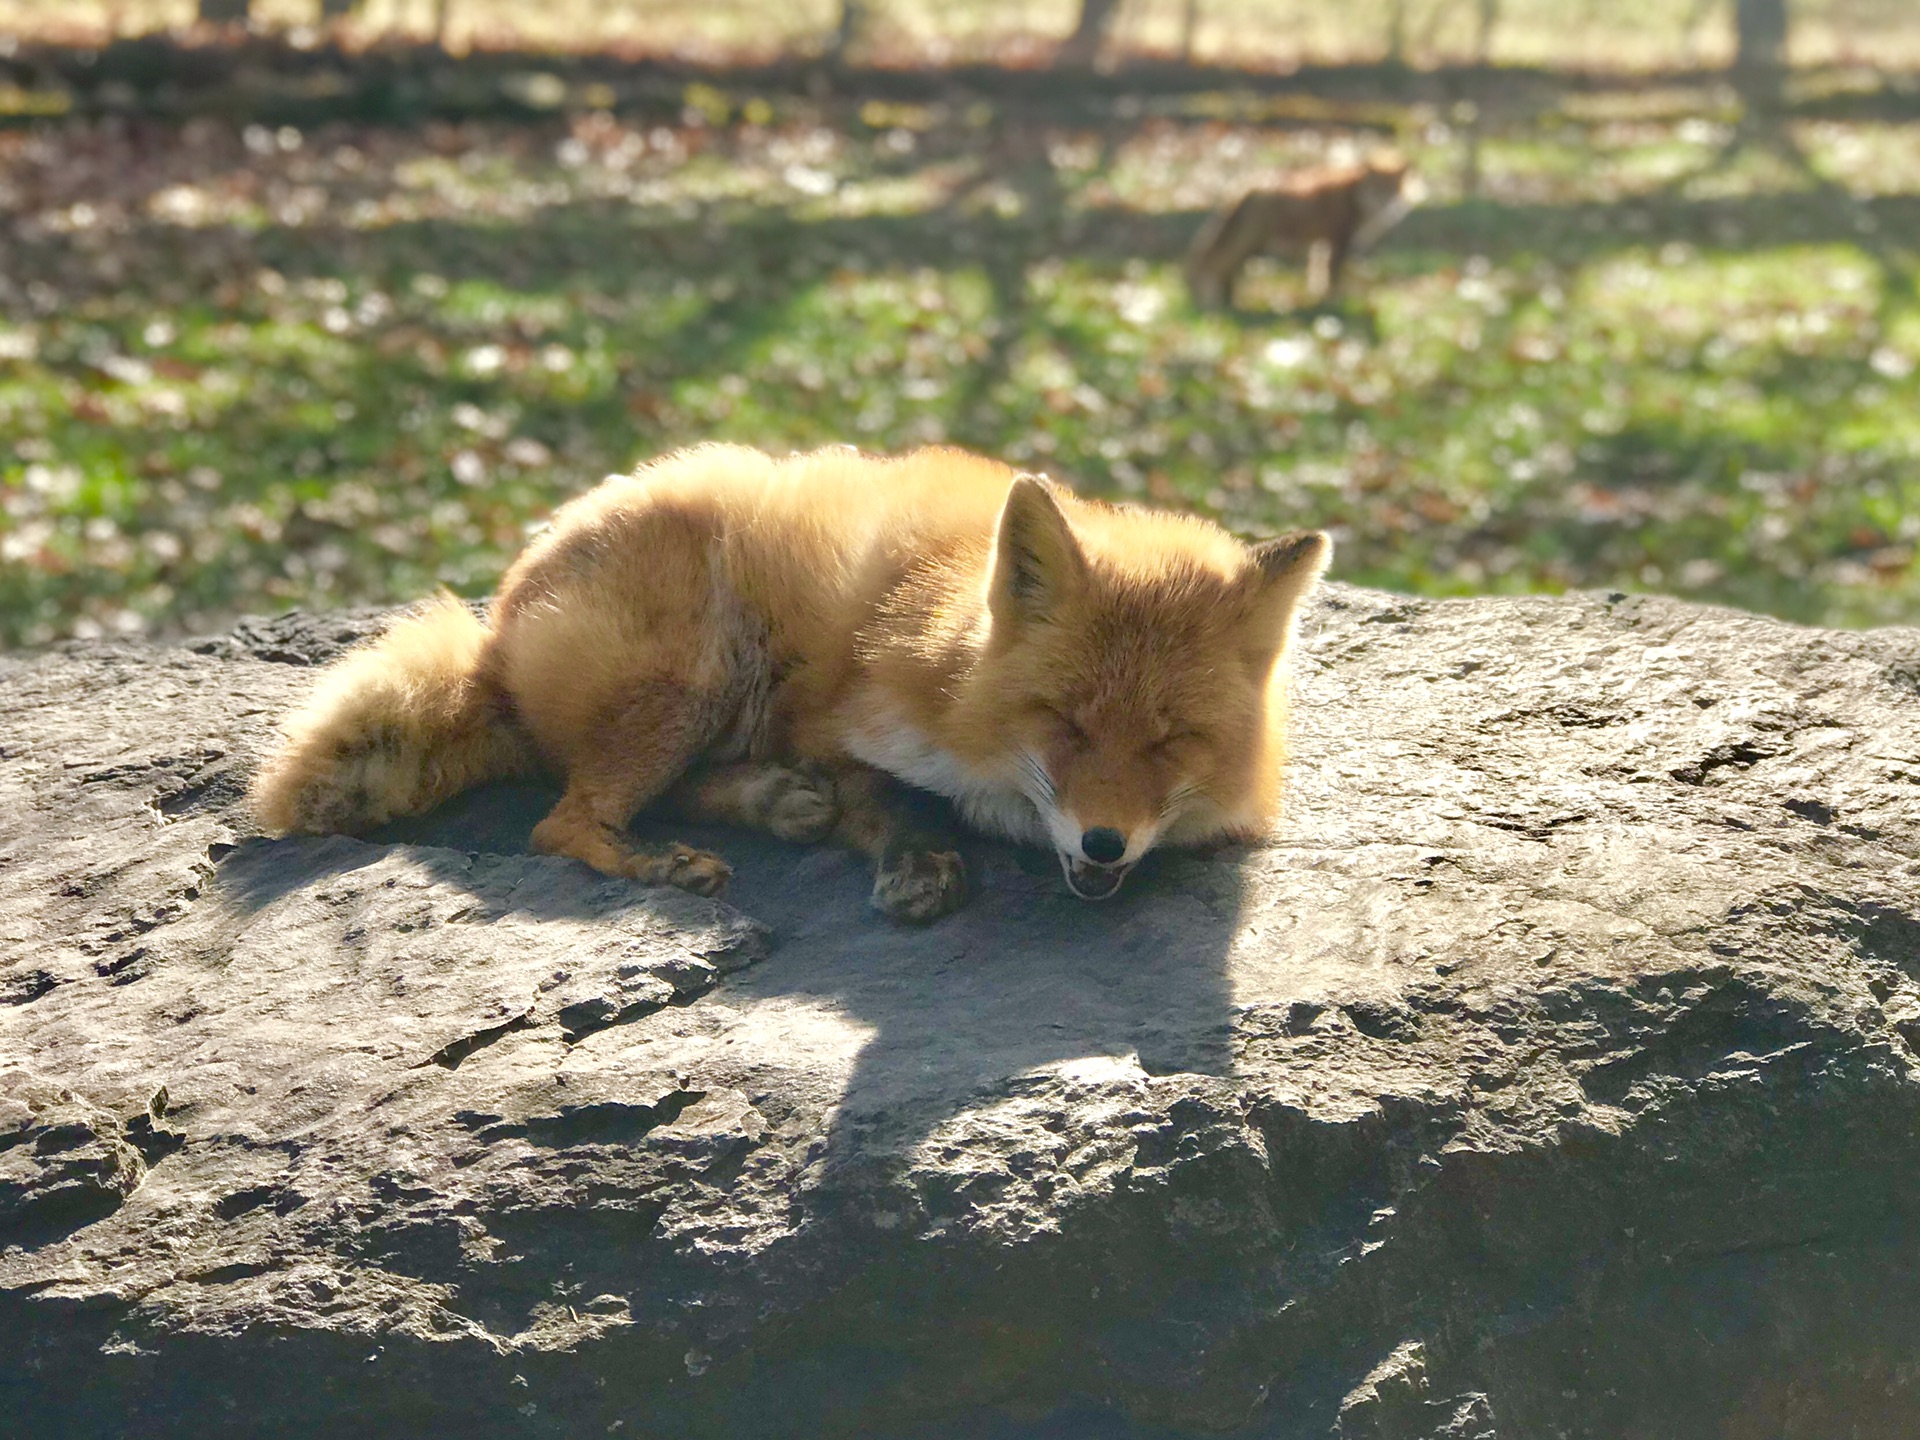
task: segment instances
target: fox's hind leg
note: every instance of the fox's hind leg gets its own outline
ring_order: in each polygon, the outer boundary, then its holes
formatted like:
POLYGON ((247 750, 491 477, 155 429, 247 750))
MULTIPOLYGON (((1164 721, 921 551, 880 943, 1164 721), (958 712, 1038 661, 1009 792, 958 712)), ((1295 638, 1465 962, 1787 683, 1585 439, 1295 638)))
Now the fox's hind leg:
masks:
POLYGON ((1221 212, 1203 228, 1189 252, 1185 271, 1195 304, 1202 308, 1232 308, 1238 278, 1247 261, 1261 249, 1273 224, 1257 192, 1249 192, 1229 210, 1221 212))
POLYGON ((1306 272, 1306 286, 1308 299, 1318 305, 1329 297, 1338 279, 1340 265, 1344 257, 1344 248, 1329 240, 1320 239, 1312 242, 1308 252, 1306 272))
POLYGON ((732 870, 719 856, 680 844, 643 850, 626 830, 632 817, 669 788, 710 738, 705 706, 683 687, 658 683, 638 687, 595 734, 593 746, 567 764, 567 789, 550 814, 535 827, 531 843, 539 852, 573 857, 606 874, 631 878, 648 885, 670 885, 704 895, 720 894, 732 870))
POLYGON ((779 838, 803 843, 823 840, 832 832, 840 815, 832 778, 824 773, 803 771, 773 762, 747 762, 700 767, 675 786, 668 800, 674 809, 688 819, 736 824, 769 832, 779 838))
POLYGON ((906 787, 882 771, 850 763, 835 768, 834 781, 840 812, 833 838, 875 859, 876 871, 871 904, 894 920, 926 924, 957 909, 968 899, 968 881, 949 807, 943 799, 906 787))

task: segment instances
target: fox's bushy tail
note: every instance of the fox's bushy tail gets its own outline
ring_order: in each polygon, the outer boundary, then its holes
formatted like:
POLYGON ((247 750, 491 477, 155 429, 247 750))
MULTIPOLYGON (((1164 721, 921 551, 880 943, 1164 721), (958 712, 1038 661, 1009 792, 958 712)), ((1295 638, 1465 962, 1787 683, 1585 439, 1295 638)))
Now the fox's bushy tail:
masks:
POLYGON ((475 783, 525 772, 535 764, 533 749, 480 671, 488 629, 463 602, 444 594, 418 613, 398 622, 375 641, 331 664, 307 702, 283 724, 284 740, 252 782, 249 798, 254 815, 267 833, 359 833, 397 816, 419 814, 475 783))

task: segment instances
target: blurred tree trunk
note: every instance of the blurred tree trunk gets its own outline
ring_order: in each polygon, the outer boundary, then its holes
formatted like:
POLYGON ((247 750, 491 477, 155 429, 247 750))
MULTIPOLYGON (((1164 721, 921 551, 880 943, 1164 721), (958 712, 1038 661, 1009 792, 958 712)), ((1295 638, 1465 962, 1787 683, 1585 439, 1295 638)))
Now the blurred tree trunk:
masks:
POLYGON ((226 23, 244 21, 248 18, 249 0, 198 0, 197 13, 199 21, 211 23, 226 23))
POLYGON ((1184 64, 1192 64, 1195 41, 1199 20, 1200 0, 1184 0, 1182 18, 1180 48, 1181 59, 1184 64))
POLYGON ((1475 63, 1483 66, 1489 63, 1493 33, 1499 22, 1500 0, 1477 0, 1476 7, 1475 63))
POLYGON ((1745 70, 1778 69, 1784 65, 1788 30, 1787 0, 1735 0, 1736 67, 1745 70))
POLYGON ((1788 30, 1787 0, 1735 0, 1734 17, 1736 35, 1735 82, 1750 112, 1776 110, 1782 98, 1788 30))
POLYGON ((1393 0, 1389 12, 1385 62, 1392 65, 1404 64, 1406 57, 1406 9, 1405 0, 1393 0))
POLYGON ((850 50, 864 37, 870 20, 868 0, 843 0, 838 24, 831 48, 832 60, 844 61, 850 50))
POLYGON ((1066 66, 1091 67, 1120 4, 1120 0, 1082 0, 1081 10, 1075 29, 1063 43, 1057 55, 1057 63, 1066 66))
POLYGON ((357 6, 359 0, 321 0, 320 13, 322 21, 332 21, 343 18, 352 13, 357 6))

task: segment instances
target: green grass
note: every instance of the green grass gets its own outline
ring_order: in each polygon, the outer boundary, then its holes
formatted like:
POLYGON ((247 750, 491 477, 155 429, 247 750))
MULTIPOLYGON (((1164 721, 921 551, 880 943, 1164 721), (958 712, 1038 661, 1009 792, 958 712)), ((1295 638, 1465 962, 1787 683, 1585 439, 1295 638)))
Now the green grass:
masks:
POLYGON ((880 450, 948 439, 1057 473, 1093 492, 1195 507, 1248 534, 1312 523, 1336 532, 1339 577, 1427 594, 1616 587, 1669 591, 1834 625, 1920 620, 1919 136, 1911 126, 1821 123, 1730 152, 1724 119, 1559 117, 1483 136, 1471 167, 1465 137, 1425 111, 1391 117, 1435 196, 1357 271, 1344 304, 1306 312, 1297 266, 1258 265, 1233 316, 1195 313, 1179 285, 1178 256, 1206 210, 1240 184, 1325 154, 1343 133, 1206 119, 1232 109, 1200 102, 1102 126, 1029 123, 982 109, 893 107, 828 118, 775 101, 764 125, 661 127, 587 116, 560 126, 286 133, 60 127, 0 134, 0 180, 16 194, 0 235, 0 641, 212 626, 237 612, 406 599, 442 584, 480 595, 550 507, 611 472, 679 445, 725 437, 779 450, 845 441, 880 450))

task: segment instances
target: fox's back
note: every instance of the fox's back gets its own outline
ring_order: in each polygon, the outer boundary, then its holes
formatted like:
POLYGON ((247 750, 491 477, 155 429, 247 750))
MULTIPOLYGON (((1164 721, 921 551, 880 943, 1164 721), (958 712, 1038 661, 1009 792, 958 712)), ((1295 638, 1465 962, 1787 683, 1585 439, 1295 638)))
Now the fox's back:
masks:
POLYGON ((684 453, 636 476, 632 501, 640 513, 666 511, 702 515, 713 533, 713 554, 724 580, 770 627, 802 650, 817 649, 825 639, 800 633, 814 626, 840 637, 911 571, 935 567, 984 575, 997 517, 1015 472, 1002 464, 950 449, 924 449, 901 457, 873 457, 844 446, 776 459, 742 448, 714 446, 684 453))
POLYGON ((652 676, 695 687, 726 687, 744 648, 761 653, 763 667, 796 674, 803 690, 844 684, 859 633, 874 609, 914 570, 984 575, 995 521, 1015 472, 1003 465, 953 450, 926 450, 892 459, 837 448, 777 458, 741 446, 708 445, 670 455, 630 476, 614 478, 563 507, 506 574, 496 601, 493 674, 529 719, 551 713, 555 730, 578 731, 593 725, 592 700, 652 676))
POLYGON ((1275 185, 1251 190, 1244 201, 1248 213, 1242 223, 1253 224, 1263 231, 1266 243, 1274 249, 1301 249, 1316 242, 1345 239, 1359 228, 1369 207, 1372 173, 1365 166, 1331 166, 1282 177, 1275 185))

